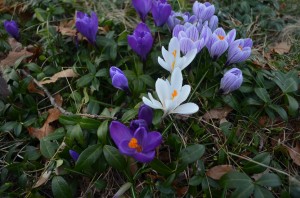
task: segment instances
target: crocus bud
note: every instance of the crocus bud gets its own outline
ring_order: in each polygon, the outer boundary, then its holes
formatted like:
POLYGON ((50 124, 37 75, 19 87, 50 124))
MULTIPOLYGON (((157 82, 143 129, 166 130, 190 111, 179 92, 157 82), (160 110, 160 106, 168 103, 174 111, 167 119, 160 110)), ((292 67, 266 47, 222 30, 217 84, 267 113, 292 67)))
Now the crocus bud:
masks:
POLYGON ((148 106, 144 104, 140 106, 138 114, 138 118, 141 119, 145 120, 148 126, 150 126, 152 123, 153 116, 153 112, 152 108, 151 108, 148 106))
POLYGON ((19 31, 17 23, 13 20, 9 21, 5 20, 7 21, 4 21, 4 27, 7 32, 8 32, 8 34, 17 40, 20 38, 19 31))
POLYGON ((208 25, 212 32, 213 31, 216 29, 217 29, 218 25, 218 17, 215 15, 213 15, 209 20, 208 25))
POLYGON ((253 44, 251 39, 249 38, 247 39, 240 39, 236 40, 229 46, 228 55, 227 62, 226 60, 225 66, 235 63, 237 63, 245 61, 251 54, 251 48, 253 44))
POLYGON ((232 68, 226 72, 221 80, 220 90, 222 93, 223 94, 227 94, 233 91, 238 89, 241 85, 243 81, 242 71, 237 68, 232 68))
POLYGON ((171 5, 166 2, 166 0, 153 0, 152 7, 152 15, 156 26, 163 26, 167 21, 169 16, 170 16, 172 8, 171 9, 171 5))
POLYGON ((78 161, 79 155, 76 151, 73 150, 69 150, 69 153, 72 158, 76 163, 77 159, 78 161))
POLYGON ((138 119, 136 120, 132 120, 130 123, 130 129, 133 133, 137 128, 141 127, 144 127, 148 132, 148 125, 144 119, 138 119))
POLYGON ((193 5, 193 12, 194 14, 197 18, 202 20, 203 21, 209 20, 214 14, 215 10, 215 9, 214 5, 212 5, 208 2, 202 3, 204 4, 197 2, 199 1, 195 1, 193 5))
POLYGON ((127 92, 129 92, 128 81, 123 71, 118 68, 114 66, 113 65, 110 69, 110 76, 112 80, 112 85, 117 88, 127 92))
POLYGON ((151 32, 147 25, 145 23, 141 23, 139 24, 138 24, 133 33, 133 35, 128 35, 127 40, 128 38, 128 43, 133 50, 134 51, 141 57, 143 61, 147 59, 146 58, 147 55, 150 51, 152 47, 153 43, 153 38, 151 34, 151 32))
POLYGON ((95 12, 91 12, 91 17, 90 17, 85 13, 78 11, 76 13, 76 24, 75 24, 77 29, 81 34, 87 38, 90 43, 95 44, 97 31, 98 31, 98 20, 97 16, 95 12))
POLYGON ((151 9, 152 5, 152 0, 132 0, 132 3, 136 11, 139 15, 142 21, 145 22, 146 17, 148 13, 151 9))

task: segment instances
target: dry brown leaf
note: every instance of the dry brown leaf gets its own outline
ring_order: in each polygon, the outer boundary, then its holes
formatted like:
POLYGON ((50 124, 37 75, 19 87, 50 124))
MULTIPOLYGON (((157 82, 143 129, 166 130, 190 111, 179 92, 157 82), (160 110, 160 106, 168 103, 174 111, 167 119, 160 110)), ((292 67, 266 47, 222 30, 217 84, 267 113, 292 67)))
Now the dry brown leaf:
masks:
POLYGON ((33 55, 33 53, 29 52, 25 49, 22 50, 18 52, 14 51, 10 51, 7 57, 0 62, 0 67, 10 66, 14 65, 16 61, 20 58, 24 56, 25 57, 29 57, 33 55))
POLYGON ((51 77, 50 78, 49 80, 40 81, 40 84, 45 84, 57 82, 56 81, 60 78, 73 77, 77 77, 77 74, 71 69, 68 69, 64 70, 55 74, 51 77))
POLYGON ((45 96, 45 95, 44 91, 37 88, 36 89, 36 84, 32 81, 31 81, 28 86, 27 88, 30 93, 36 93, 42 95, 40 96, 45 96))
POLYGON ((63 99, 61 95, 57 94, 54 96, 54 97, 56 104, 61 107, 62 105, 63 99))
POLYGON ((234 109, 230 108, 232 107, 226 106, 222 108, 218 108, 212 109, 205 113, 202 117, 203 119, 207 121, 213 119, 217 119, 221 120, 225 118, 226 118, 226 116, 234 109))
POLYGON ((293 161, 293 162, 299 166, 300 166, 300 144, 297 142, 296 146, 293 148, 288 147, 286 146, 287 149, 289 154, 293 161))
POLYGON ((207 169, 206 175, 216 180, 218 180, 225 174, 229 172, 234 170, 234 167, 231 165, 218 165, 213 167, 208 170, 207 169))
POLYGON ((277 43, 275 44, 271 47, 272 51, 281 55, 289 52, 291 47, 291 45, 286 42, 279 42, 281 43, 277 43))
POLYGON ((8 38, 8 42, 12 50, 13 51, 17 51, 18 52, 22 50, 23 49, 22 44, 15 39, 10 37, 8 38))
POLYGON ((188 186, 184 186, 182 187, 176 188, 176 197, 184 197, 184 194, 185 196, 189 188, 188 186))
POLYGON ((33 187, 34 188, 36 188, 46 183, 48 180, 51 174, 51 171, 47 171, 45 172, 40 176, 38 180, 33 187))
POLYGON ((49 114, 44 124, 41 128, 38 128, 28 127, 28 131, 31 136, 36 138, 41 139, 49 134, 54 131, 54 128, 49 124, 52 122, 58 120, 58 119, 61 114, 61 112, 56 108, 51 108, 53 109, 49 109, 48 112, 49 114))

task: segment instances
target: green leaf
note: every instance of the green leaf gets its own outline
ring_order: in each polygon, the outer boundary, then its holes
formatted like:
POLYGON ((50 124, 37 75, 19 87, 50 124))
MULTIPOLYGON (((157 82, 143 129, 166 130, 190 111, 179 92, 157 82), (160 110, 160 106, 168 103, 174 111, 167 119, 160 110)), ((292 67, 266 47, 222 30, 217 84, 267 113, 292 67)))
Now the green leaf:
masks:
POLYGON ((38 148, 37 148, 33 146, 26 146, 25 156, 24 157, 28 160, 37 160, 41 155, 38 148))
POLYGON ((72 195, 72 192, 69 184, 65 181, 63 177, 59 176, 54 176, 52 180, 52 191, 55 198, 62 198, 60 197, 69 198, 70 196, 70 198, 74 197, 72 195))
POLYGON ((265 152, 264 152, 257 155, 253 158, 253 161, 256 161, 257 163, 249 161, 244 165, 243 170, 247 173, 260 173, 266 170, 267 167, 259 165, 262 164, 268 166, 269 166, 271 159, 271 155, 269 153, 265 152))
POLYGON ((155 82, 151 77, 151 76, 145 74, 138 77, 141 78, 144 83, 150 87, 154 87, 155 82))
POLYGON ((124 170, 125 169, 127 164, 125 159, 115 147, 109 145, 105 145, 103 148, 104 156, 108 164, 112 166, 114 168, 120 171, 124 170))
POLYGON ((68 136, 71 140, 73 143, 74 138, 76 140, 82 145, 84 144, 84 138, 82 130, 79 124, 75 124, 77 125, 71 126, 66 127, 68 128, 67 132, 68 136))
POLYGON ((259 186, 255 186, 254 193, 254 198, 274 198, 274 197, 270 191, 264 188, 259 186))
POLYGON ((194 162, 200 158, 201 158, 205 151, 205 147, 204 146, 199 144, 195 144, 195 145, 188 146, 188 147, 180 151, 179 156, 179 160, 185 164, 189 164, 193 162, 194 162))
POLYGON ((99 140, 101 143, 101 144, 105 145, 106 144, 106 140, 108 131, 108 120, 106 120, 102 122, 97 131, 97 135, 99 140))
POLYGON ((224 187, 229 188, 238 188, 248 186, 253 184, 251 178, 247 175, 244 173, 238 172, 234 171, 236 172, 230 172, 222 176, 220 180, 220 184, 224 187))
POLYGON ((77 80, 77 86, 79 87, 83 87, 87 85, 92 81, 94 77, 93 74, 89 73, 90 74, 87 74, 83 76, 77 80))
POLYGON ((101 68, 103 69, 98 70, 96 74, 94 75, 97 77, 103 77, 108 75, 108 73, 106 68, 101 68))
POLYGON ((172 169, 170 168, 161 161, 155 158, 154 159, 150 164, 149 164, 151 168, 158 172, 159 173, 163 175, 168 175, 172 173, 172 169))
POLYGON ((260 99, 266 103, 270 102, 270 97, 266 89, 264 88, 255 88, 254 90, 256 94, 260 99))
POLYGON ((203 177, 204 176, 196 175, 192 177, 189 181, 189 185, 193 186, 197 186, 202 183, 203 177))
POLYGON ((102 146, 99 144, 94 145, 90 146, 83 151, 80 155, 77 161, 75 166, 75 170, 77 170, 77 171, 86 169, 90 168, 91 165, 94 164, 101 155, 102 153, 102 146))
POLYGON ((132 119, 137 116, 138 112, 138 110, 136 109, 131 109, 127 111, 123 114, 123 115, 121 119, 122 122, 126 122, 132 119))
POLYGON ((277 112, 280 116, 280 117, 286 121, 288 120, 288 116, 285 110, 281 107, 277 105, 271 104, 270 103, 269 107, 277 112))
POLYGON ((254 189, 254 185, 252 184, 250 184, 250 185, 238 187, 231 195, 231 198, 245 198, 250 197, 250 196, 252 193, 254 189))
POLYGON ((62 115, 59 117, 59 121, 61 124, 68 125, 74 125, 79 124, 82 129, 98 129, 99 125, 100 125, 100 121, 95 119, 87 118, 75 115, 62 115))
POLYGON ((53 157, 57 148, 58 148, 58 144, 50 141, 46 141, 42 139, 41 141, 40 139, 40 146, 41 154, 45 157, 49 159, 53 157))
POLYGON ((47 17, 47 12, 44 10, 40 8, 37 8, 33 11, 35 11, 35 15, 38 20, 42 22, 46 21, 47 17))
POLYGON ((300 192, 300 177, 298 176, 294 176, 296 177, 289 177, 289 188, 290 194, 293 196, 291 197, 295 197, 295 198, 299 196, 300 192))
POLYGON ((279 176, 273 173, 268 173, 266 174, 265 174, 259 178, 256 182, 256 184, 263 186, 274 187, 280 186, 281 185, 281 181, 279 177, 279 176))
POLYGON ((299 106, 299 104, 297 100, 293 97, 287 94, 286 95, 286 96, 288 100, 289 105, 288 110, 289 114, 293 116, 297 114, 299 106))
POLYGON ((288 78, 287 81, 286 79, 283 85, 283 93, 287 93, 294 92, 298 90, 298 86, 296 81, 292 78, 288 78))

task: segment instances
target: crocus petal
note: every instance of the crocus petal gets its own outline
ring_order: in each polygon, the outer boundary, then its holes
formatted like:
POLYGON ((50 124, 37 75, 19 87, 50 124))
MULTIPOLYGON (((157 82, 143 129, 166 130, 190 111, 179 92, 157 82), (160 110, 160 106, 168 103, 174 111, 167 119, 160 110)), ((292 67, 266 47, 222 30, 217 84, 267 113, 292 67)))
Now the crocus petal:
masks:
POLYGON ((5 20, 7 21, 4 21, 4 27, 8 34, 17 40, 20 38, 19 31, 19 29, 17 23, 14 21, 13 20, 9 21, 5 20))
POLYGON ((144 127, 148 132, 148 126, 147 122, 143 119, 139 119, 135 120, 132 120, 130 123, 130 130, 134 132, 135 131, 140 127, 144 127))
POLYGON ((134 133, 134 138, 136 138, 138 142, 139 145, 143 146, 143 143, 144 139, 148 139, 147 137, 147 133, 148 133, 146 129, 143 127, 139 127, 134 133))
POLYGON ((162 135, 158 132, 149 132, 147 138, 148 139, 144 139, 143 146, 143 152, 147 153, 148 152, 155 149, 157 147, 162 143, 162 135))
POLYGON ((199 33, 196 27, 194 26, 189 27, 186 31, 186 33, 188 37, 189 38, 193 41, 195 42, 196 41, 199 39, 199 33))
POLYGON ((148 163, 152 161, 154 159, 155 155, 155 151, 151 151, 146 153, 140 152, 135 152, 133 156, 131 157, 133 157, 138 161, 144 163, 148 163))
POLYGON ((169 95, 168 95, 170 91, 167 83, 165 83, 167 82, 161 79, 158 79, 155 84, 155 88, 156 88, 157 95, 159 98, 159 100, 163 102, 166 98, 169 98, 169 95))
POLYGON ((236 30, 234 29, 230 31, 227 35, 226 39, 228 43, 228 45, 232 45, 230 44, 235 40, 236 34, 236 30))
POLYGON ((171 68, 168 63, 167 65, 167 62, 166 62, 160 57, 158 57, 158 62, 160 65, 161 66, 165 69, 171 72, 171 68))
POLYGON ((217 59, 226 51, 228 47, 228 43, 224 40, 221 40, 216 42, 212 45, 211 50, 211 54, 210 54, 213 59, 217 59))
POLYGON ((180 48, 183 54, 186 54, 190 51, 196 48, 196 46, 195 46, 193 41, 191 39, 187 38, 181 38, 180 41, 180 48))
POLYGON ((173 113, 182 114, 192 114, 198 111, 199 109, 198 105, 197 105, 194 103, 186 103, 184 104, 183 104, 179 106, 175 109, 171 112, 173 113))
POLYGON ((130 129, 125 126, 125 125, 120 122, 116 121, 112 121, 109 128, 110 130, 110 135, 116 145, 119 147, 119 145, 122 141, 127 140, 129 141, 133 136, 133 134, 130 130, 130 129))
MULTIPOLYGON (((171 80, 171 85, 172 90, 169 91, 173 92, 173 90, 177 90, 177 92, 181 90, 182 86, 183 78, 180 68, 175 68, 173 72, 172 71, 171 80)), ((166 98, 169 96, 165 97, 166 98)))
POLYGON ((73 150, 69 150, 69 153, 72 158, 76 163, 77 159, 78 161, 79 155, 76 151, 73 150))
POLYGON ((185 55, 185 59, 183 63, 181 68, 182 70, 186 68, 194 59, 195 58, 197 53, 197 49, 196 48, 191 50, 185 55))
POLYGON ((189 85, 184 85, 181 89, 180 94, 176 100, 177 106, 179 105, 187 99, 189 95, 191 90, 191 86, 189 85))
POLYGON ((131 140, 125 140, 123 141, 119 144, 118 148, 121 154, 131 156, 133 156, 136 151, 136 149, 132 148, 131 149, 128 145, 130 141, 131 140))
POLYGON ((153 110, 148 106, 144 104, 140 106, 138 114, 138 118, 141 119, 145 120, 148 126, 150 126, 152 122, 153 116, 153 110))

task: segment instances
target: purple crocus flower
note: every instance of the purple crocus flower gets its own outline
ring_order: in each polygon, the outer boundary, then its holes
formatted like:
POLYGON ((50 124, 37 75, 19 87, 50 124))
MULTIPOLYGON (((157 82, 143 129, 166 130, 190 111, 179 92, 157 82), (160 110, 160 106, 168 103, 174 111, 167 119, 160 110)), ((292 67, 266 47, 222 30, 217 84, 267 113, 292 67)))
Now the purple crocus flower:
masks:
POLYGON ((151 34, 151 32, 147 25, 145 23, 142 23, 138 24, 133 33, 133 35, 129 35, 127 38, 130 46, 133 50, 134 51, 141 57, 143 61, 147 59, 146 58, 147 55, 150 51, 152 47, 153 43, 153 38, 151 34))
POLYGON ((77 29, 81 34, 87 38, 90 43, 95 44, 97 31, 98 31, 98 20, 97 16, 95 12, 91 12, 91 17, 90 17, 85 13, 78 11, 76 11, 76 22, 75 24, 77 29))
POLYGON ((223 28, 217 28, 213 33, 206 45, 210 54, 210 55, 213 59, 214 60, 218 59, 227 49, 230 44, 234 41, 236 35, 236 31, 235 29, 231 30, 226 36, 225 30, 224 32, 223 28))
POLYGON ((251 48, 253 44, 252 39, 248 38, 246 39, 240 39, 236 40, 229 46, 228 55, 227 62, 226 60, 225 66, 235 63, 237 63, 245 61, 251 54, 251 48))
POLYGON ((128 81, 123 71, 118 68, 114 66, 112 66, 109 71, 110 72, 110 76, 112 80, 112 85, 117 88, 127 92, 129 92, 128 81))
POLYGON ((148 126, 147 122, 143 119, 135 119, 137 120, 132 120, 130 123, 130 129, 133 133, 137 128, 141 127, 144 127, 148 132, 148 126))
POLYGON ((170 16, 171 12, 172 9, 170 4, 168 4, 166 0, 153 0, 152 7, 152 14, 155 24, 155 25, 159 27, 164 25, 167 21, 169 16, 170 16))
POLYGON ((20 36, 19 33, 19 29, 17 23, 13 20, 9 21, 5 20, 4 23, 4 27, 8 34, 17 40, 19 40, 20 36))
POLYGON ((172 11, 167 21, 167 25, 170 31, 172 31, 177 24, 186 24, 184 23, 188 22, 192 24, 196 22, 197 20, 196 16, 192 15, 192 17, 189 12, 182 13, 180 12, 176 12, 172 11))
POLYGON ((134 7, 136 11, 139 15, 142 21, 145 22, 146 17, 148 13, 151 9, 152 5, 152 0, 132 0, 133 7, 134 7))
POLYGON ((155 155, 155 148, 159 146, 162 141, 162 135, 158 132, 149 132, 143 127, 137 128, 134 132, 121 123, 117 121, 113 121, 110 125, 109 130, 110 128, 110 133, 111 137, 118 148, 121 154, 133 157, 138 161, 144 163, 149 163, 154 159, 155 155))
POLYGON ((73 150, 69 150, 69 153, 72 158, 76 163, 77 159, 78 161, 79 155, 76 151, 73 150))
POLYGON ((217 16, 215 15, 213 15, 209 20, 208 25, 211 30, 211 31, 215 31, 217 29, 218 25, 218 21, 219 21, 217 16))
POLYGON ((204 21, 208 20, 214 15, 215 9, 214 5, 213 5, 208 2, 202 3, 197 2, 199 1, 195 1, 193 5, 193 12, 195 16, 199 19, 202 19, 200 20, 204 21))
POLYGON ((149 127, 152 123, 153 117, 153 109, 148 106, 144 104, 142 104, 139 109, 138 115, 138 119, 142 119, 146 121, 146 122, 149 127))
POLYGON ((243 81, 242 71, 237 68, 232 68, 226 72, 221 80, 220 90, 223 94, 227 94, 233 91, 238 89, 241 85, 243 81))

